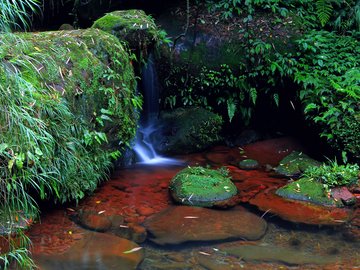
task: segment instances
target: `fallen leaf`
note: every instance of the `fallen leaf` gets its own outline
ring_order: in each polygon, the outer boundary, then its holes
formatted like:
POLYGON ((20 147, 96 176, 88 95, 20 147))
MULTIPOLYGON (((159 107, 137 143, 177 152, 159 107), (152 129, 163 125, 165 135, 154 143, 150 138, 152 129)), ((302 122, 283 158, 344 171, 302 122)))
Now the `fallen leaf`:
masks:
POLYGON ((137 247, 130 250, 122 252, 125 254, 129 254, 137 251, 142 249, 142 247, 137 247))
POLYGON ((199 255, 200 254, 207 256, 210 256, 211 254, 205 252, 199 251, 199 255))

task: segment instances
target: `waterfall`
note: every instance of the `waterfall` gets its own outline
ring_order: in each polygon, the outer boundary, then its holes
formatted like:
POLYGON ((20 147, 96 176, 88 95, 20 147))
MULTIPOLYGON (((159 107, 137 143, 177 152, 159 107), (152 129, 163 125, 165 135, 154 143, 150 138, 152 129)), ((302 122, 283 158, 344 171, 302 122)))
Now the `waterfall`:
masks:
POLYGON ((150 53, 147 64, 142 68, 142 86, 144 101, 143 110, 140 121, 140 126, 137 132, 136 140, 133 149, 135 152, 139 163, 154 164, 175 164, 179 163, 177 160, 163 157, 157 154, 151 142, 151 134, 157 130, 157 120, 159 112, 159 85, 153 55, 150 53))

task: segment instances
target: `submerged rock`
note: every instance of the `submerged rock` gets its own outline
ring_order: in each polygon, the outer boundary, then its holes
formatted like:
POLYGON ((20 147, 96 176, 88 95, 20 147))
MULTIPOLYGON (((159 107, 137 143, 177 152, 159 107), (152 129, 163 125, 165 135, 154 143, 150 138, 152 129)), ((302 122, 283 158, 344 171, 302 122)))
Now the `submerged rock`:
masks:
POLYGON ((277 174, 288 177, 297 177, 301 175, 306 169, 312 166, 319 166, 321 163, 311 158, 302 152, 294 151, 279 162, 281 163, 274 169, 277 174))
POLYGON ((257 169, 259 166, 259 165, 258 161, 251 159, 246 159, 239 162, 239 167, 240 169, 249 170, 257 169))
POLYGON ((112 223, 110 219, 106 216, 92 211, 87 211, 80 213, 77 217, 77 223, 81 226, 87 229, 100 232, 104 232, 110 229, 112 225, 112 223))
POLYGON ((218 170, 207 169, 202 167, 189 167, 179 172, 170 182, 169 188, 171 194, 175 201, 181 204, 195 206, 202 206, 206 207, 235 205, 231 200, 237 193, 237 188, 226 174, 218 170))
POLYGON ((256 240, 261 238, 266 232, 267 224, 263 219, 239 207, 228 210, 215 210, 204 208, 184 206, 170 207, 159 213, 152 216, 145 220, 144 224, 151 236, 150 240, 160 245, 171 244, 178 244, 186 242, 203 241, 210 241, 232 239, 237 239, 256 240))
POLYGON ((337 258, 334 256, 321 256, 299 251, 299 250, 288 249, 281 247, 267 246, 245 245, 241 245, 222 249, 223 252, 240 257, 246 261, 258 261, 275 262, 279 262, 291 265, 316 264, 320 265, 331 264, 336 262, 337 258))
POLYGON ((123 269, 137 269, 138 264, 143 260, 144 253, 142 249, 135 243, 125 239, 110 235, 98 233, 90 233, 80 240, 63 254, 55 255, 45 255, 43 254, 34 256, 35 263, 43 270, 74 269, 100 269, 104 270, 123 269))

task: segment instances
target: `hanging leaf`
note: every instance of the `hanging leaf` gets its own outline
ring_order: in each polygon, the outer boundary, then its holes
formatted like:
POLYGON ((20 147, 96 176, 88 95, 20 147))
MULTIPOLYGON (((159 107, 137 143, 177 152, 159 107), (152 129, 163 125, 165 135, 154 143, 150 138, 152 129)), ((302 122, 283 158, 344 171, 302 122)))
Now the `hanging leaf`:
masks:
POLYGON ((235 114, 236 110, 236 105, 235 101, 231 98, 227 100, 227 107, 229 119, 230 123, 231 122, 235 114))

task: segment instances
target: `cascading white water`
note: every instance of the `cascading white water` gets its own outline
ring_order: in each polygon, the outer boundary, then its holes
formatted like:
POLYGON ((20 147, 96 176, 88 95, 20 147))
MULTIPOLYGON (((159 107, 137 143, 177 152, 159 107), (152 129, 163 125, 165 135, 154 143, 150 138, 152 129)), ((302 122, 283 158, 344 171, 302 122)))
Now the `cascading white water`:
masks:
POLYGON ((151 134, 156 131, 157 119, 159 112, 159 91, 157 75, 155 67, 153 55, 150 54, 148 62, 142 71, 142 87, 144 99, 144 106, 141 118, 141 124, 138 130, 134 148, 133 149, 137 156, 139 163, 152 164, 177 164, 180 162, 178 160, 163 157, 157 154, 152 144, 151 139, 151 134))

